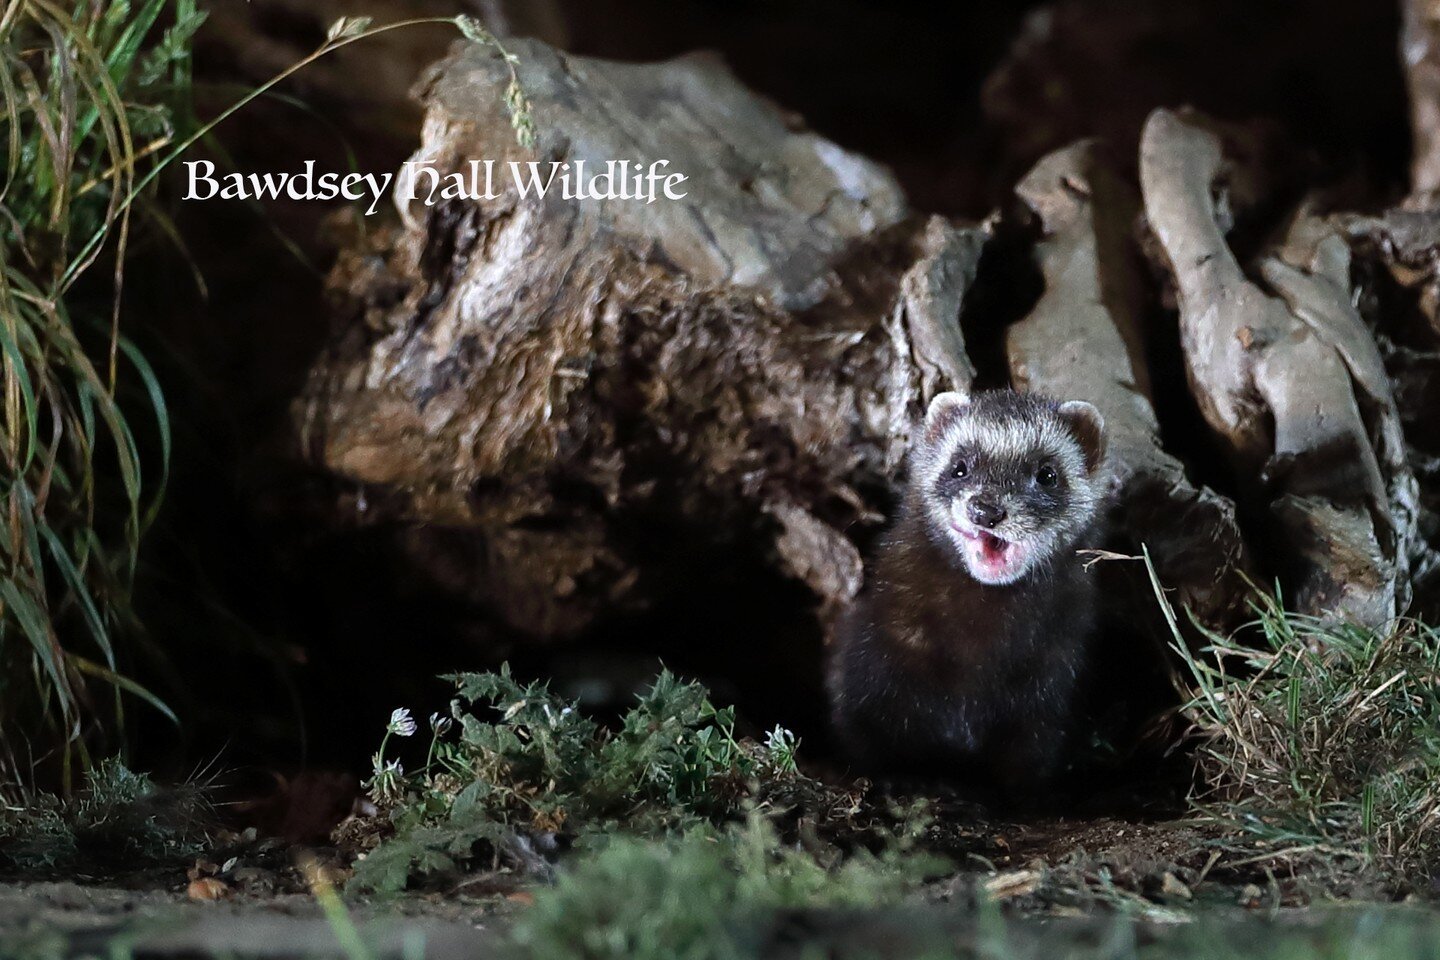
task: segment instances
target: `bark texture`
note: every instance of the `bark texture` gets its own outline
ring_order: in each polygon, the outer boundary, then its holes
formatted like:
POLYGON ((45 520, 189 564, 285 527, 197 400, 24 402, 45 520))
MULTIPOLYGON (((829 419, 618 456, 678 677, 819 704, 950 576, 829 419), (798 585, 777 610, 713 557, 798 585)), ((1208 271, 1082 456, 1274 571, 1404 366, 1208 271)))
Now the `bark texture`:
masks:
POLYGON ((463 170, 470 159, 587 161, 664 159, 691 176, 687 200, 644 203, 525 198, 409 204, 382 260, 363 250, 345 258, 334 279, 343 300, 341 335, 315 374, 300 408, 303 442, 313 460, 361 488, 384 491, 371 515, 414 521, 414 562, 435 563, 435 531, 468 531, 479 546, 470 569, 443 564, 457 591, 495 611, 515 632, 552 639, 582 632, 604 613, 645 607, 665 585, 667 554, 684 555, 684 541, 753 541, 781 572, 809 586, 827 614, 855 593, 862 577, 859 553, 844 532, 879 521, 887 483, 901 467, 911 417, 930 394, 970 375, 959 340, 958 309, 978 263, 982 234, 913 218, 888 173, 818 137, 743 89, 721 65, 702 56, 642 67, 567 57, 537 43, 516 42, 540 140, 532 154, 517 147, 497 94, 509 79, 502 61, 472 46, 461 47, 423 82, 426 122, 418 158, 440 171, 463 170))
POLYGON ((1411 170, 1412 182, 1412 201, 1417 207, 1434 206, 1440 202, 1440 3, 1435 0, 1402 0, 1401 6, 1403 19, 1401 50, 1405 68, 1414 138, 1414 152, 1411 170))
POLYGON ((1000 381, 1094 403, 1106 414, 1116 471, 1119 534, 1150 549, 1165 580, 1206 624, 1223 630, 1243 614, 1244 574, 1281 575, 1295 605, 1309 613, 1376 623, 1402 612, 1434 566, 1426 498, 1435 467, 1414 435, 1435 385, 1424 336, 1433 333, 1434 237, 1403 239, 1405 220, 1323 217, 1303 207, 1252 261, 1231 248, 1232 213, 1277 202, 1265 170, 1193 115, 1158 110, 1146 122, 1137 162, 1139 187, 1091 141, 1047 154, 1016 187, 1018 210, 974 228, 914 214, 889 172, 831 143, 744 89, 720 63, 702 56, 638 66, 565 55, 535 41, 512 43, 540 139, 533 152, 517 147, 501 98, 509 68, 491 53, 463 44, 427 74, 419 89, 426 115, 418 158, 441 174, 466 170, 470 161, 661 161, 688 175, 687 199, 654 203, 517 196, 404 203, 399 227, 352 246, 332 276, 336 331, 295 410, 304 457, 345 485, 333 508, 337 523, 401 525, 406 562, 528 639, 581 637, 613 615, 659 604, 705 545, 732 544, 767 574, 800 586, 821 627, 860 589, 866 542, 887 520, 915 416, 938 390, 1000 381), (1411 305, 1420 339, 1401 349, 1376 318, 1396 315, 1381 289, 1411 305), (1178 407, 1193 410, 1194 424, 1165 418, 1178 407), (1223 464, 1201 462, 1207 449, 1221 450, 1223 464))
POLYGON ((1221 439, 1249 498, 1266 503, 1278 531, 1276 548, 1292 573, 1294 601, 1305 613, 1345 615, 1366 623, 1382 623, 1409 608, 1411 586, 1409 565, 1416 534, 1417 487, 1405 459, 1397 412, 1379 353, 1351 302, 1348 245, 1330 226, 1299 213, 1282 247, 1261 257, 1257 268, 1277 297, 1248 277, 1227 244, 1215 198, 1226 164, 1220 137, 1192 118, 1162 110, 1151 115, 1141 140, 1141 179, 1148 221, 1159 241, 1176 286, 1189 386, 1208 424, 1221 439))
POLYGON ((1247 569, 1246 551, 1232 500, 1188 480, 1183 463, 1164 450, 1153 402, 1146 348, 1145 291, 1132 231, 1141 206, 1136 191, 1123 181, 1094 142, 1085 140, 1047 156, 1017 185, 1017 196, 1039 221, 1041 233, 1033 251, 1044 280, 1044 292, 1026 317, 1007 329, 1007 351, 1013 386, 1091 402, 1104 412, 1119 509, 1118 525, 1134 544, 1148 546, 1161 578, 1203 622, 1218 628, 1232 622, 1245 590, 1237 575, 1247 569))
POLYGON ((1440 486, 1440 430, 1436 430, 1436 412, 1440 410, 1440 321, 1436 317, 1440 298, 1440 211, 1392 210, 1379 217, 1337 217, 1347 230, 1354 256, 1355 272, 1364 282, 1359 303, 1374 336, 1395 398, 1408 462, 1418 482, 1417 538, 1411 567, 1417 600, 1413 613, 1432 622, 1440 615, 1440 486))

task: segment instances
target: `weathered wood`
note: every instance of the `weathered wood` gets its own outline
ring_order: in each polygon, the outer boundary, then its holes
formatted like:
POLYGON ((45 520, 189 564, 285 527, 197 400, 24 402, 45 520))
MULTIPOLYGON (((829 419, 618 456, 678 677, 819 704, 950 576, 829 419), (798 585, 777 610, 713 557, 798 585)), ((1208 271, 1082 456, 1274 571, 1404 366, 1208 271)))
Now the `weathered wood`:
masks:
POLYGON ((1398 286, 1413 293, 1416 309, 1429 327, 1427 341, 1440 340, 1440 207, 1426 211, 1392 210, 1379 217, 1348 217, 1348 233, 1354 243, 1388 272, 1398 286))
POLYGON ((1043 232, 1034 249, 1046 289, 1027 317, 1007 329, 1007 350, 1013 384, 1060 397, 1087 400, 1103 410, 1119 510, 1115 521, 1133 544, 1148 546, 1162 580, 1205 625, 1218 629, 1233 626, 1244 592, 1245 547, 1231 501, 1207 487, 1197 487, 1188 480, 1184 465, 1162 447, 1145 358, 1145 302, 1131 228, 1139 210, 1139 196, 1109 165, 1094 142, 1084 141, 1046 156, 1016 187, 1017 196, 1038 218, 1043 232))
POLYGON ((1413 156, 1411 168, 1411 204, 1420 209, 1440 205, 1440 0, 1401 0, 1402 32, 1400 43, 1409 97, 1413 143, 1413 156))
POLYGON ((1428 570, 1426 499, 1415 478, 1414 412, 1354 303, 1349 246, 1364 229, 1303 211, 1248 275, 1227 242, 1231 208, 1246 211, 1274 196, 1263 169, 1234 169, 1215 130, 1190 117, 1158 110, 1147 124, 1140 153, 1141 195, 1086 142, 1047 155, 1015 191, 1041 231, 1032 248, 1007 226, 971 228, 913 214, 889 172, 810 133, 704 56, 639 66, 565 56, 538 42, 513 43, 539 138, 533 152, 517 145, 501 97, 510 67, 491 52, 462 45, 423 79, 424 137, 414 158, 442 174, 467 170, 470 161, 654 162, 687 175, 685 199, 652 203, 519 195, 503 183, 499 198, 425 201, 426 181, 412 168, 399 186, 401 225, 350 249, 332 277, 338 331, 295 410, 304 457, 345 484, 333 512, 341 524, 398 524, 407 566, 494 617, 513 636, 542 640, 582 636, 615 615, 648 610, 669 597, 678 577, 706 578, 701 552, 718 544, 772 576, 804 585, 820 628, 861 588, 863 546, 889 515, 915 418, 934 393, 977 380, 976 365, 1006 363, 1014 385, 1096 403, 1109 421, 1121 532, 1150 547, 1165 581, 1207 626, 1231 626, 1246 599, 1243 571, 1280 572, 1300 610, 1378 623, 1407 608, 1412 578, 1428 570), (1192 444, 1167 449, 1152 383, 1152 337, 1172 336, 1139 267, 1134 227, 1143 212, 1175 289, 1188 392, 1228 458, 1228 470, 1196 472, 1192 444), (1008 319, 998 288, 1035 267, 1045 285, 1038 301, 1004 332, 1004 355, 967 352, 961 323, 987 337, 1008 319))
POLYGON ((1303 221, 1285 248, 1261 261, 1262 274, 1284 294, 1273 298, 1247 277, 1226 242, 1213 199, 1225 165, 1219 138, 1194 118, 1158 109, 1147 123, 1141 142, 1141 178, 1146 214, 1177 284, 1182 341, 1190 386, 1204 416, 1227 449, 1248 498, 1268 508, 1279 530, 1274 549, 1285 566, 1296 606, 1307 612, 1379 624, 1405 610, 1410 598, 1409 559, 1414 533, 1413 478, 1394 448, 1395 416, 1389 388, 1375 369, 1378 359, 1351 304, 1343 242, 1315 232, 1303 221), (1357 384, 1380 435, 1374 442, 1357 394, 1357 384))
POLYGON ((1413 612, 1431 621, 1440 616, 1440 433, 1435 430, 1435 411, 1440 410, 1440 211, 1391 210, 1377 217, 1347 215, 1331 219, 1342 224, 1367 288, 1362 302, 1391 387, 1406 443, 1407 460, 1419 483, 1418 535, 1411 562, 1416 598, 1413 612))
POLYGON ((345 258, 333 279, 344 333, 317 367, 297 415, 311 460, 369 493, 365 523, 387 518, 412 525, 411 556, 519 633, 542 638, 574 636, 605 615, 647 607, 696 543, 747 543, 780 574, 809 585, 824 619, 859 588, 862 565, 852 537, 882 522, 887 488, 902 464, 910 422, 930 394, 969 376, 958 329, 958 308, 975 271, 984 234, 912 218, 889 173, 799 128, 707 57, 636 66, 564 56, 538 43, 515 42, 539 137, 533 154, 517 146, 498 96, 508 78, 505 63, 468 45, 436 67, 421 88, 427 116, 418 158, 442 172, 464 170, 470 159, 668 162, 687 176, 688 199, 653 203, 504 196, 494 201, 410 202, 381 262, 361 250, 345 258), (455 570, 435 543, 448 529, 479 544, 473 570, 455 570))

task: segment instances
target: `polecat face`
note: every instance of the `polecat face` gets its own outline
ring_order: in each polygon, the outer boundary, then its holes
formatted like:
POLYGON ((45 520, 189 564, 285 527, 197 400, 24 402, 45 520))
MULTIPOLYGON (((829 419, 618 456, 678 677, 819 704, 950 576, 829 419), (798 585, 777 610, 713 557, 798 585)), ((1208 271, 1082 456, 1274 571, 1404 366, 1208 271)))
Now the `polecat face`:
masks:
POLYGON ((1008 585, 1075 544, 1075 538, 1092 522, 1103 494, 1104 433, 1102 416, 1094 406, 1082 401, 1059 402, 1038 395, 987 390, 971 397, 961 393, 942 393, 932 400, 912 467, 912 479, 925 506, 927 521, 956 549, 970 575, 983 584, 1008 585))

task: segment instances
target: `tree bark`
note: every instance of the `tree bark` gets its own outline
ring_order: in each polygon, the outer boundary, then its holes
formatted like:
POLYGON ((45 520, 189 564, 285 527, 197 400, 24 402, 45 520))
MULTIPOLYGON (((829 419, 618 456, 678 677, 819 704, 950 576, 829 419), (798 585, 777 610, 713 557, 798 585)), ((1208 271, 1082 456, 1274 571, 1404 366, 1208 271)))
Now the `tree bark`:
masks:
POLYGON ((1440 3, 1435 0, 1401 0, 1402 18, 1401 52, 1405 69, 1414 143, 1411 173, 1411 204, 1418 208, 1435 207, 1440 201, 1440 3))
POLYGON ((889 172, 813 134, 704 56, 638 66, 563 55, 535 41, 512 44, 539 136, 533 152, 517 146, 502 100, 510 65, 474 45, 460 45, 422 81, 423 143, 414 158, 441 175, 467 171, 472 160, 584 162, 593 174, 612 158, 687 174, 685 199, 645 202, 524 196, 505 186, 496 199, 425 199, 429 181, 412 168, 400 185, 402 225, 351 247, 331 278, 337 330, 295 410, 304 457, 344 485, 332 514, 341 525, 400 524, 406 562, 524 637, 539 641, 584 636, 615 614, 654 609, 682 577, 705 578, 699 545, 728 544, 769 576, 800 586, 820 630, 861 588, 866 547, 893 510, 915 418, 937 391, 996 381, 1096 403, 1107 416, 1116 474, 1118 534, 1150 547, 1163 579, 1207 626, 1230 627, 1248 599, 1245 574, 1282 575, 1297 609, 1376 624, 1408 609, 1413 583, 1430 575, 1433 484, 1416 482, 1415 396, 1434 387, 1422 372, 1413 385, 1357 307, 1372 291, 1364 277, 1395 266, 1372 251, 1395 248, 1395 219, 1366 224, 1299 211, 1281 240, 1246 271, 1227 240, 1229 202, 1273 201, 1267 181, 1237 165, 1209 124, 1162 110, 1147 121, 1139 156, 1140 193, 1088 142, 1047 155, 1015 190, 1039 237, 1017 243, 1008 217, 974 228, 914 214, 889 172), (1156 347, 1171 348, 1204 429, 1226 454, 1223 471, 1198 462, 1157 399, 1156 347), (1145 267, 1134 227, 1147 224, 1179 308, 1177 343, 1145 267), (1027 304, 1010 281, 1038 269, 1043 290, 1027 304))
POLYGON ((1266 504, 1280 535, 1275 549, 1289 570, 1294 602, 1304 613, 1345 616, 1369 624, 1383 623, 1409 608, 1411 586, 1409 565, 1416 535, 1416 485, 1405 459, 1397 412, 1379 354, 1351 301, 1348 246, 1328 225, 1301 215, 1280 250, 1263 256, 1258 269, 1279 297, 1272 296, 1246 276, 1226 242, 1214 198, 1225 164, 1220 138, 1195 119, 1159 109, 1148 120, 1141 142, 1141 179, 1148 221, 1158 238, 1178 289, 1182 341, 1191 389, 1209 425, 1223 441, 1248 498, 1266 504))
POLYGON ((1018 185, 1015 193, 1038 220, 1043 232, 1034 249, 1046 289, 1027 317, 1008 328, 1007 349, 1013 385, 1059 397, 1088 400, 1104 412, 1118 508, 1117 523, 1135 547, 1148 547, 1163 583, 1177 591, 1177 599, 1211 629, 1233 626, 1245 592, 1240 576, 1249 566, 1233 502, 1211 489, 1192 485, 1181 462, 1163 449, 1146 360, 1144 290, 1131 229, 1140 209, 1137 193, 1117 175, 1094 142, 1083 141, 1045 157, 1018 185))
POLYGON ((509 79, 504 62, 468 45, 435 68, 421 88, 427 111, 419 160, 442 173, 465 170, 470 159, 584 161, 596 172, 606 159, 663 160, 691 177, 686 200, 656 202, 520 197, 511 188, 495 201, 409 202, 382 264, 366 250, 345 257, 333 281, 342 302, 341 336, 317 369, 299 410, 303 443, 312 460, 352 483, 351 508, 367 489, 365 522, 394 517, 416 525, 409 543, 416 565, 444 567, 460 593, 497 613, 511 630, 541 638, 575 636, 605 614, 651 605, 666 583, 665 552, 680 540, 752 541, 780 574, 808 585, 826 617, 858 590, 862 567, 850 535, 878 525, 906 448, 910 421, 931 394, 969 376, 958 329, 958 306, 975 275, 983 234, 913 217, 887 172, 815 136, 746 91, 719 64, 700 56, 645 67, 591 61, 520 40, 514 47, 540 139, 533 154, 517 146, 497 94, 509 79), (435 542, 441 530, 468 532, 479 546, 473 569, 460 575, 435 542))

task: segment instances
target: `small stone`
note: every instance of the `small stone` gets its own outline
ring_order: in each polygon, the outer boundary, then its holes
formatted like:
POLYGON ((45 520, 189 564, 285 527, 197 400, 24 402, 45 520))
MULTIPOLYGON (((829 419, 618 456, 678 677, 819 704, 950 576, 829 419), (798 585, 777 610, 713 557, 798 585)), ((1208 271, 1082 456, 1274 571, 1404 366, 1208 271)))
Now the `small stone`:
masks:
POLYGON ((1167 897, 1185 900, 1192 900, 1192 893, 1188 886, 1181 881, 1172 873, 1167 871, 1163 874, 1161 886, 1161 894, 1167 897))

